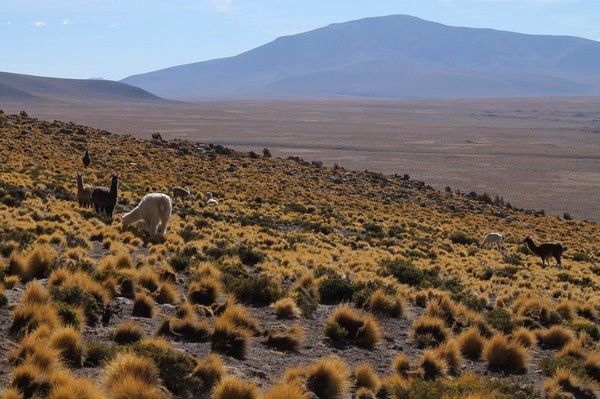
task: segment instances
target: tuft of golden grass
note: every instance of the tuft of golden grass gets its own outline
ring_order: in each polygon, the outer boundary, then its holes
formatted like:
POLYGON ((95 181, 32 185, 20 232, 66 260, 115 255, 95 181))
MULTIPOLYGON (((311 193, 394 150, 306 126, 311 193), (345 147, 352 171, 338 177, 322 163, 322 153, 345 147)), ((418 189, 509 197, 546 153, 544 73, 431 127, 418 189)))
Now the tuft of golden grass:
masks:
POLYGON ((447 341, 440 345, 435 349, 440 358, 444 359, 448 367, 448 371, 453 374, 457 374, 462 363, 461 353, 457 341, 454 339, 447 341))
POLYGON ((391 317, 400 317, 405 313, 406 305, 405 301, 399 295, 389 295, 381 288, 373 292, 367 301, 365 307, 375 314, 391 317))
POLYGON ((578 398, 595 398, 595 392, 589 387, 576 375, 572 371, 567 369, 559 368, 555 372, 552 377, 545 381, 542 390, 546 398, 553 399, 578 398))
POLYGON ((510 342, 506 336, 502 334, 497 334, 490 339, 484 344, 483 351, 483 357, 491 370, 498 371, 502 371, 508 373, 522 373, 526 371, 527 363, 529 357, 526 349, 519 344, 510 342))
POLYGON ((216 386, 212 394, 212 399, 259 399, 261 395, 257 386, 253 383, 245 382, 234 376, 225 376, 216 386))
POLYGON ((154 313, 155 302, 150 296, 143 292, 135 293, 132 315, 137 317, 152 318, 154 313))
POLYGON ((464 357, 474 360, 480 359, 484 343, 484 339, 477 328, 473 327, 466 329, 459 335, 458 340, 458 344, 461 352, 464 357))
POLYGON ((132 320, 128 320, 118 324, 115 328, 113 335, 113 341, 121 345, 125 345, 134 343, 139 341, 143 338, 145 334, 143 328, 139 324, 132 320))
POLYGON ((380 381, 378 376, 371 363, 363 362, 356 366, 354 370, 354 378, 357 388, 364 388, 368 389, 372 391, 377 391, 380 385, 380 381))
POLYGON ((26 284, 21 301, 21 303, 35 306, 37 304, 41 305, 48 304, 51 298, 47 291, 39 281, 32 281, 26 284))
POLYGON ((596 353, 588 354, 583 362, 583 365, 587 375, 598 383, 600 383, 600 354, 596 353))
POLYGON ((408 357, 401 353, 396 355, 392 362, 391 368, 393 372, 401 376, 406 376, 410 370, 410 362, 408 357))
POLYGON ((512 341, 528 349, 534 347, 536 344, 536 335, 530 330, 526 328, 522 327, 514 331, 512 335, 512 341))
POLYGON ((41 326, 46 326, 50 328, 55 328, 60 325, 59 317, 54 306, 47 304, 20 304, 13 309, 13 318, 10 330, 12 332, 21 335, 32 331, 41 326))
POLYGON ((266 344, 272 347, 276 348, 280 350, 291 351, 297 351, 302 342, 304 341, 305 333, 304 329, 298 324, 292 326, 288 331, 284 332, 268 332, 266 344))
POLYGON ((449 337, 451 333, 446 326, 444 320, 438 317, 433 317, 424 315, 415 320, 412 326, 414 339, 416 342, 418 347, 423 347, 436 346, 446 341, 449 337))
POLYGON ((423 379, 428 380, 434 380, 438 378, 442 377, 446 375, 448 371, 448 365, 446 361, 437 351, 431 350, 425 350, 420 360, 419 366, 422 373, 423 379))
POLYGON ((105 365, 103 371, 105 383, 109 392, 116 388, 123 389, 123 380, 130 381, 135 381, 151 387, 156 385, 160 381, 159 372, 155 364, 151 359, 133 354, 134 353, 124 352, 118 354, 115 358, 105 365))
POLYGON ((171 304, 173 305, 177 303, 179 299, 179 293, 175 287, 170 283, 166 282, 162 282, 155 297, 156 302, 160 304, 171 304))
POLYGON ((271 305, 275 312, 278 318, 287 319, 294 319, 300 317, 302 313, 295 300, 291 297, 286 297, 281 299, 280 299, 271 305))
POLYGON ((575 339, 572 331, 565 327, 556 325, 544 330, 537 330, 536 333, 540 346, 545 349, 556 349, 560 350, 567 344, 571 342, 575 339))
POLYGON ((198 359, 196 366, 193 372, 193 375, 197 376, 201 379, 207 390, 212 390, 215 385, 225 376, 226 372, 224 363, 221 357, 216 354, 209 354, 208 356, 198 359))
POLYGON ((79 332, 75 329, 71 327, 61 327, 53 331, 50 337, 50 345, 61 353, 61 357, 70 365, 74 367, 81 367, 84 350, 83 342, 79 332))
POLYGON ((334 356, 318 359, 315 363, 310 365, 306 371, 306 388, 320 398, 341 398, 349 391, 349 372, 348 367, 342 359, 334 356))
POLYGON ((198 281, 192 281, 188 288, 188 296, 190 301, 195 304, 206 305, 208 306, 216 303, 219 298, 222 294, 223 290, 221 283, 217 280, 212 278, 204 278, 198 281))
POLYGON ((307 395, 301 388, 296 385, 292 384, 277 384, 269 389, 264 395, 264 399, 308 399, 307 395))
POLYGON ((380 342, 383 336, 381 329, 377 320, 370 315, 361 312, 347 304, 344 304, 337 307, 327 319, 325 325, 325 331, 328 337, 335 341, 346 338, 360 346, 371 347, 380 342))

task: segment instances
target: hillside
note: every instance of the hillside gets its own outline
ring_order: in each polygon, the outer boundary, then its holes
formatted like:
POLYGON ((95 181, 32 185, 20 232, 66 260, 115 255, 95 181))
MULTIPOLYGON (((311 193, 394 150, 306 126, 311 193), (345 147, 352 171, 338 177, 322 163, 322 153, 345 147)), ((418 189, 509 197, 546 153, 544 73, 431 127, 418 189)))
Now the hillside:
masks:
POLYGON ((60 121, 50 122, 0 113, 0 332, 8 339, 0 341, 0 387, 7 387, 5 398, 38 396, 92 398, 259 398, 312 398, 405 398, 498 398, 569 397, 574 392, 592 398, 598 392, 600 323, 599 224, 539 215, 490 203, 485 197, 438 191, 408 177, 326 168, 319 164, 234 152, 223 147, 182 141, 144 140, 60 121), (79 170, 88 184, 107 186, 112 172, 121 174, 116 215, 130 210, 147 192, 168 192, 173 185, 189 186, 193 198, 174 202, 174 212, 164 240, 149 241, 140 226, 122 229, 119 223, 77 206, 75 176, 79 170), (556 240, 566 247, 562 268, 545 266, 521 244, 527 234, 537 241, 556 240), (491 230, 505 235, 504 252, 478 248, 477 243, 491 230), (84 171, 80 156, 89 148, 92 164, 84 171), (215 206, 206 205, 207 190, 220 202, 215 206))
POLYGON ((334 24, 304 33, 283 37, 237 56, 184 65, 127 77, 123 82, 137 86, 164 97, 186 99, 276 97, 316 97, 349 96, 395 98, 444 98, 567 95, 600 95, 600 43, 575 37, 532 35, 486 29, 452 27, 404 15, 393 15, 334 24))
POLYGON ((16 102, 79 101, 116 101, 139 102, 156 102, 164 100, 142 89, 119 82, 103 80, 85 79, 70 79, 52 78, 0 72, 0 101, 16 102))

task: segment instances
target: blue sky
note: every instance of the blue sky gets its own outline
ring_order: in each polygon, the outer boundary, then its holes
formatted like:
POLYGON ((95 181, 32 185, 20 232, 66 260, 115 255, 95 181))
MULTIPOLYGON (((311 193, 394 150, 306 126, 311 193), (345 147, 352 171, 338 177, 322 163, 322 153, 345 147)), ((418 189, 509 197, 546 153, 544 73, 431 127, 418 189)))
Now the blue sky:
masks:
POLYGON ((600 0, 134 0, 0 0, 0 34, 3 42, 0 57, 0 71, 52 76, 80 78, 101 77, 119 80, 129 75, 171 66, 237 54, 272 40, 279 36, 302 32, 332 23, 372 16, 395 14, 407 14, 451 25, 494 28, 529 33, 574 35, 600 41, 600 0))

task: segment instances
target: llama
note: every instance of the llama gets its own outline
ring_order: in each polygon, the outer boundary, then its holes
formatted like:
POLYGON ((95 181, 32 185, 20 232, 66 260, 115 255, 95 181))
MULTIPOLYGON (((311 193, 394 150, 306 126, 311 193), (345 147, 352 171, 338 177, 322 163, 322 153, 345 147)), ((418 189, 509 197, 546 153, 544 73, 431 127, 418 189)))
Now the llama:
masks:
POLYGON ((540 245, 536 245, 532 239, 528 235, 524 240, 531 252, 538 256, 542 259, 542 265, 545 265, 547 260, 550 265, 550 258, 555 257, 558 266, 561 266, 561 258, 562 254, 566 249, 559 243, 541 243, 540 245))
POLYGON ((172 204, 171 199, 168 195, 160 193, 152 193, 143 197, 139 204, 132 210, 128 213, 120 216, 122 223, 123 229, 140 220, 143 220, 147 231, 149 232, 151 239, 164 236, 171 216, 172 208, 172 204))
POLYGON ((97 188, 92 191, 92 203, 97 214, 104 212, 108 216, 112 218, 113 211, 117 203, 118 185, 119 174, 113 172, 111 179, 111 185, 110 189, 102 188, 97 188))
POLYGON ((77 173, 77 197, 79 206, 84 208, 88 208, 92 206, 92 191, 93 189, 91 185, 84 184, 83 177, 80 173, 77 173))
POLYGON ((208 199, 207 200, 206 205, 218 205, 218 200, 214 198, 213 199, 213 195, 211 192, 207 192, 206 195, 208 199))
POLYGON ((91 161, 88 150, 86 149, 83 157, 82 160, 83 163, 85 168, 86 168, 90 165, 91 161))
POLYGON ((191 194, 188 188, 186 187, 173 187, 172 191, 173 195, 173 200, 175 200, 178 198, 185 199, 183 200, 190 198, 191 194))
POLYGON ((495 246, 496 246, 499 251, 502 251, 503 239, 503 235, 499 233, 495 232, 493 232, 486 235, 480 244, 480 248, 491 248, 495 246))

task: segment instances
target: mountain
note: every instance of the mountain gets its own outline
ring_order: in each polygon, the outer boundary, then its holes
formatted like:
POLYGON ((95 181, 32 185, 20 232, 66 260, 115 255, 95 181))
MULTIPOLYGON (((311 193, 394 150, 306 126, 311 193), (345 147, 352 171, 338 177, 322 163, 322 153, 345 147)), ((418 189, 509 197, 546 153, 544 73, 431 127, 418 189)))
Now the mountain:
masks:
POLYGON ((404 15, 369 18, 332 25, 304 33, 282 37, 262 46, 236 56, 179 66, 129 77, 122 81, 168 98, 194 99, 238 97, 298 97, 353 96, 410 98, 445 97, 487 97, 561 95, 600 95, 600 42, 575 37, 530 35, 487 29, 452 27, 404 15))
POLYGON ((103 80, 75 79, 68 79, 52 78, 0 72, 0 101, 36 102, 53 101, 101 100, 102 101, 138 101, 142 102, 165 101, 165 100, 140 88, 119 82, 103 80))

